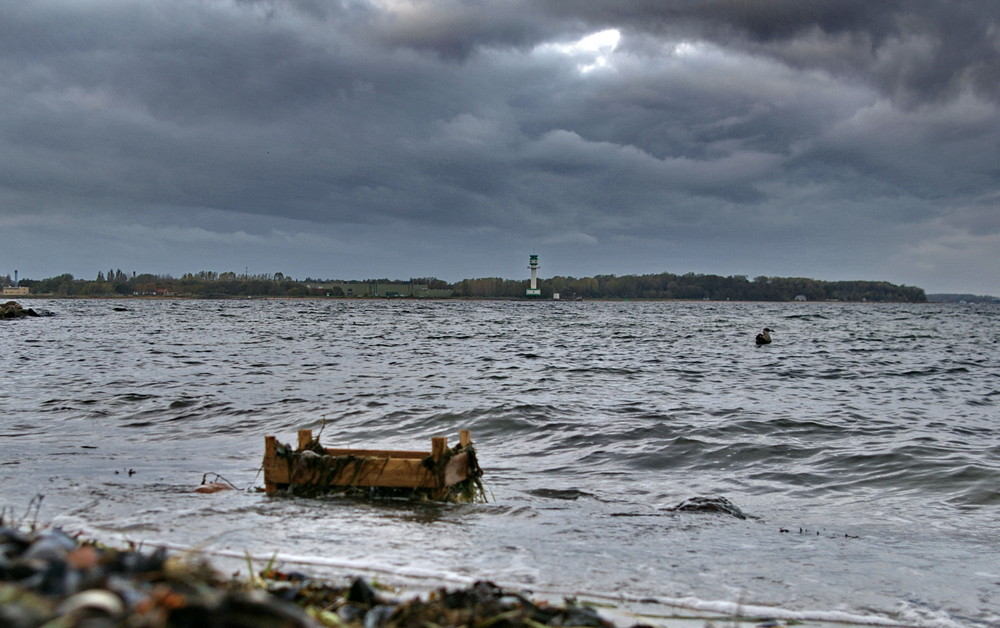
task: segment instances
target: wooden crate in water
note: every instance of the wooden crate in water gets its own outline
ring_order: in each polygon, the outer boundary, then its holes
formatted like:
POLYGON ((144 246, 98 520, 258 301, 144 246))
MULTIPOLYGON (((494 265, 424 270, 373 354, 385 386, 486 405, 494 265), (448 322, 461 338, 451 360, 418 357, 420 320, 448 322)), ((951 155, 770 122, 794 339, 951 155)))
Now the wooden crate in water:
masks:
POLYGON ((458 444, 450 449, 447 437, 432 437, 430 451, 414 451, 332 448, 322 446, 313 436, 311 430, 299 430, 298 435, 298 448, 293 450, 273 436, 265 436, 264 474, 265 490, 269 495, 281 491, 304 495, 337 492, 382 496, 399 496, 412 495, 442 501, 485 501, 480 478, 483 472, 479 468, 469 430, 460 430, 458 444))

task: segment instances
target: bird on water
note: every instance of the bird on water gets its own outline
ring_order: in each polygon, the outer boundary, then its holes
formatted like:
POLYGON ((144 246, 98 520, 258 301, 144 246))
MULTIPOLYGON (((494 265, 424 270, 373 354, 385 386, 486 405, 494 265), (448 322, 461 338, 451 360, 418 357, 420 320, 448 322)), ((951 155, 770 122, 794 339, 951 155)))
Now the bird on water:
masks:
POLYGON ((758 346, 760 345, 769 344, 773 341, 770 336, 771 329, 765 327, 761 333, 757 335, 755 341, 758 346))

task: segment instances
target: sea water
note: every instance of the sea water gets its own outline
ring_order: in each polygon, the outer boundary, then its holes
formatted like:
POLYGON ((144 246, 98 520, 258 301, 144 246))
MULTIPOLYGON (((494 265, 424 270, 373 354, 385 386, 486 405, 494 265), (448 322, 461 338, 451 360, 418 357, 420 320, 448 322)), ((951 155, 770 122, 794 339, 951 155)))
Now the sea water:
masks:
POLYGON ((274 557, 283 568, 330 575, 365 574, 390 585, 462 586, 479 579, 551 596, 578 596, 637 605, 650 615, 675 613, 678 608, 826 621, 937 626, 1000 625, 1000 310, 997 306, 920 304, 346 300, 30 300, 24 306, 51 311, 54 316, 1 322, 3 384, 0 394, 0 503, 6 520, 58 525, 106 541, 197 549, 217 558, 274 557), (472 430, 489 503, 457 505, 351 499, 270 497, 258 492, 265 434, 290 443, 302 428, 312 428, 328 446, 427 450, 431 437, 472 430), (191 492, 208 473, 246 490, 206 495, 191 492), (738 512, 698 512, 675 508, 693 498, 734 505, 738 512), (764 326, 774 329, 772 345, 755 347, 754 336, 764 326))

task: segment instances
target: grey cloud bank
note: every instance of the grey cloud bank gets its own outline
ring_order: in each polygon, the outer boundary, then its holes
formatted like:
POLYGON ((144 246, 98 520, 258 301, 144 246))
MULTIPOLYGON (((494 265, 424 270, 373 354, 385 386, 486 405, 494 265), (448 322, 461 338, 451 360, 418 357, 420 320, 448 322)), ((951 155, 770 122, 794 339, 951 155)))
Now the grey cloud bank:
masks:
POLYGON ((527 254, 541 254, 542 276, 676 272, 888 280, 939 292, 1000 293, 1000 5, 991 0, 839 1, 432 1, 53 0, 0 6, 0 221, 4 267, 36 279, 66 272, 88 279, 109 268, 178 275, 205 269, 334 278, 437 276, 449 280, 480 276, 525 277, 527 254))

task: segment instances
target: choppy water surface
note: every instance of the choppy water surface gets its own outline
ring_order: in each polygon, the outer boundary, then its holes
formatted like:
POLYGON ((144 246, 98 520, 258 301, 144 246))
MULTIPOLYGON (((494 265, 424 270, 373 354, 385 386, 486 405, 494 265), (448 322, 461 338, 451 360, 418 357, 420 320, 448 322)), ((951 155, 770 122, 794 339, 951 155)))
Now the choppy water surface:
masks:
POLYGON ((998 625, 1000 619, 1000 308, 985 306, 819 304, 287 301, 33 301, 25 305, 54 311, 55 316, 0 324, 4 384, 0 396, 0 502, 9 518, 23 516, 34 496, 45 495, 37 518, 105 539, 192 546, 225 556, 278 554, 294 568, 338 574, 375 573, 384 581, 462 584, 481 578, 552 594, 602 595, 705 608, 776 606, 809 618, 864 617, 913 625, 998 625), (429 450, 429 437, 472 429, 491 503, 453 506, 329 499, 270 498, 252 491, 201 495, 190 492, 206 472, 217 472, 241 487, 262 486, 259 470, 265 434, 293 443, 296 429, 322 429, 325 445, 429 450), (684 499, 725 497, 750 517, 671 510, 684 499), (752 336, 765 325, 774 329, 774 345, 755 348, 752 336))

